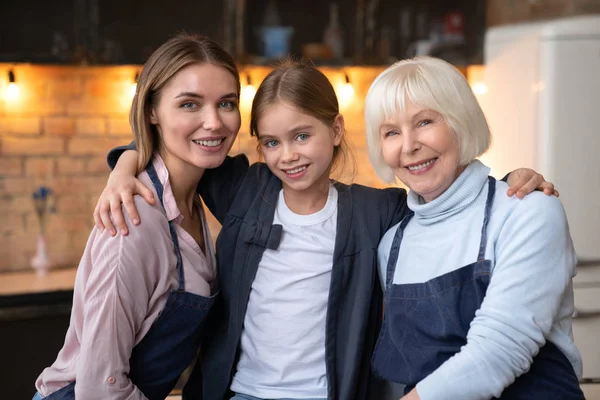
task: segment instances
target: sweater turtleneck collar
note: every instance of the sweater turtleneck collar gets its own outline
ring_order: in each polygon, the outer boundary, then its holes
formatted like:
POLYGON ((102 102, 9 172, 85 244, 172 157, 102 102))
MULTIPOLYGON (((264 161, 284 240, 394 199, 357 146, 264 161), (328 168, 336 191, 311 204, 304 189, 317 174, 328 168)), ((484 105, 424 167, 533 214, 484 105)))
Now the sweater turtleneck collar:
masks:
POLYGON ((490 169, 478 160, 473 160, 465 169, 445 192, 429 203, 424 203, 423 198, 412 190, 408 193, 407 203, 408 207, 414 212, 416 218, 420 224, 425 225, 433 224, 444 220, 462 211, 477 199, 484 187, 486 186, 490 169))

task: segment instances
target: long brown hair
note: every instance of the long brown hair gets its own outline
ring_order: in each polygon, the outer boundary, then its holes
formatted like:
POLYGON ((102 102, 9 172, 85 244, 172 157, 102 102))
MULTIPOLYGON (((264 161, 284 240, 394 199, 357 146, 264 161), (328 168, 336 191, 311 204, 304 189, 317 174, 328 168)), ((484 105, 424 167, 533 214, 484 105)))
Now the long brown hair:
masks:
POLYGON ((161 45, 147 60, 139 77, 129 116, 130 123, 134 136, 138 153, 138 172, 144 169, 157 149, 160 142, 159 134, 156 128, 150 121, 152 107, 158 104, 162 90, 166 84, 174 75, 187 66, 198 63, 209 63, 223 68, 230 72, 237 82, 238 99, 240 91, 240 82, 238 69, 233 58, 217 44, 208 38, 198 35, 180 33, 161 45))
MULTIPOLYGON (((311 63, 304 60, 290 60, 284 61, 268 74, 259 87, 254 97, 251 110, 250 129, 250 135, 259 138, 258 122, 268 108, 281 102, 287 103, 297 108, 302 112, 319 120, 328 126, 332 126, 336 118, 340 114, 338 100, 334 89, 328 78, 311 63)), ((349 163, 354 167, 351 150, 343 134, 339 145, 334 148, 330 174, 334 172, 339 176, 344 171, 349 163)), ((258 150, 260 154, 260 144, 258 150)))

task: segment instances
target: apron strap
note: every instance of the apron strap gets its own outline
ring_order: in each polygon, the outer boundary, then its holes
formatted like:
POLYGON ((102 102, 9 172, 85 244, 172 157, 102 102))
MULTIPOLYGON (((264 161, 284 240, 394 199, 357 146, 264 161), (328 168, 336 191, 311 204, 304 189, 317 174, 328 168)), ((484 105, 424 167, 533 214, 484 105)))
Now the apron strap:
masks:
MULTIPOLYGON (((183 267, 182 258, 180 250, 178 238, 175 226, 173 221, 168 221, 171 236, 174 246, 177 261, 178 283, 178 291, 185 291, 185 283, 183 267)), ((156 171, 151 161, 147 166, 146 170, 157 192, 158 197, 164 210, 163 194, 164 192, 163 186, 159 179, 156 171)))
POLYGON ((386 272, 386 291, 389 289, 393 281, 393 279, 399 254, 399 249, 402 241, 404 229, 414 214, 411 210, 403 219, 399 225, 395 233, 389 255, 386 272))
POLYGON ((494 177, 490 176, 488 178, 488 191, 485 209, 483 225, 482 225, 480 245, 477 260, 480 261, 485 261, 485 252, 487 244, 487 228, 491 214, 491 211, 494 199, 496 188, 496 181, 494 177))

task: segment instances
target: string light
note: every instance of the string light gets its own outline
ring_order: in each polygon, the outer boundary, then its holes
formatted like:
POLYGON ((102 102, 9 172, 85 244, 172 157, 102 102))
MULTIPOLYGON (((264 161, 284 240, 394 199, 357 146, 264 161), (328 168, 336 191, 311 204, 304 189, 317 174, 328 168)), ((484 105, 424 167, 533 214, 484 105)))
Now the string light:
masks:
POLYGON ((344 107, 351 103, 354 93, 354 88, 350 80, 350 78, 347 72, 344 72, 344 81, 338 85, 336 90, 340 106, 344 107))
POLYGON ((475 82, 471 87, 474 94, 478 96, 486 94, 488 92, 488 88, 487 87, 484 83, 480 82, 475 82))
POLYGON ((6 89, 5 98, 8 100, 15 100, 19 95, 20 90, 19 87, 16 82, 15 75, 13 70, 9 70, 8 73, 8 81, 9 83, 6 89))
POLYGON ((139 75, 136 71, 134 78, 132 85, 131 84, 131 89, 130 93, 131 97, 134 97, 137 89, 137 84, 139 79, 139 75))
POLYGON ((240 97, 240 101, 241 105, 245 107, 245 106, 250 107, 256 93, 256 88, 253 86, 252 81, 250 74, 246 74, 246 82, 241 89, 240 97))

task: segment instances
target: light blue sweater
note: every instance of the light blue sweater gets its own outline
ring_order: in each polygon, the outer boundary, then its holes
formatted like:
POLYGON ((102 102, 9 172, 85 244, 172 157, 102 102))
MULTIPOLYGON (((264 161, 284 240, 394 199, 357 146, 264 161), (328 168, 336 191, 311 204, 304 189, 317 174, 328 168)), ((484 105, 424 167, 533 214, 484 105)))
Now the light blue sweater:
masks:
MULTIPOLYGON (((520 200, 506 195, 508 185, 498 180, 487 236, 486 258, 492 261, 492 277, 483 303, 471 324, 467 337, 467 345, 416 386, 421 400, 455 399, 487 399, 497 396, 519 376, 528 371, 533 358, 547 341, 554 343, 566 356, 572 364, 577 376, 581 377, 581 358, 573 342, 571 327, 571 318, 574 308, 572 278, 575 274, 576 259, 564 210, 558 198, 535 192, 520 200)), ((416 213, 406 228, 401 246, 394 278, 394 284, 423 282, 475 262, 477 258, 488 186, 487 179, 490 169, 476 159, 471 163, 446 192, 432 202, 424 204, 419 195, 409 192, 408 207, 416 213)), ((380 276, 384 277, 396 225, 387 232, 378 247, 380 276)))

